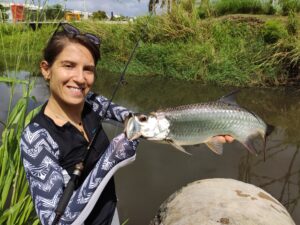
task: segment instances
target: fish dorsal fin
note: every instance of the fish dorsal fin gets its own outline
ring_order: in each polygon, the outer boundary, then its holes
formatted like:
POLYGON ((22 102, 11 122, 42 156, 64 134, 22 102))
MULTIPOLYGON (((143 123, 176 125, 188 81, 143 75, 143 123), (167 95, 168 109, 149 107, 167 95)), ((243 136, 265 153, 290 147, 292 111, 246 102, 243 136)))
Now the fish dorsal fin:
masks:
POLYGON ((171 144, 172 146, 181 151, 189 155, 191 155, 191 153, 187 152, 183 147, 177 144, 170 140, 167 140, 167 143, 171 144))
POLYGON ((211 138, 206 142, 205 143, 210 149, 211 150, 215 153, 219 155, 221 155, 223 152, 223 143, 220 142, 218 137, 213 137, 211 138))
POLYGON ((238 105, 235 98, 237 93, 241 91, 239 89, 234 91, 233 91, 230 93, 226 95, 221 97, 218 101, 231 105, 237 106, 245 110, 250 113, 260 122, 261 122, 257 115, 253 112, 245 107, 242 107, 238 105))
POLYGON ((221 97, 218 101, 226 103, 232 105, 238 105, 235 98, 237 93, 241 90, 236 90, 226 95, 221 97))

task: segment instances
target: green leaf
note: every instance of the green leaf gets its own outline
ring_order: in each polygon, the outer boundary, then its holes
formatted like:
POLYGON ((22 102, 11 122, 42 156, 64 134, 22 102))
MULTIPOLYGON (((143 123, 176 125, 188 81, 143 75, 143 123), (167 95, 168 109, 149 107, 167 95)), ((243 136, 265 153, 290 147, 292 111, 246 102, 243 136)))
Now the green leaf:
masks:
POLYGON ((32 224, 34 225, 38 225, 40 221, 38 220, 40 219, 36 219, 34 223, 32 224))
POLYGON ((5 210, 3 214, 0 217, 0 224, 5 224, 4 222, 9 219, 9 217, 13 215, 15 212, 19 212, 22 207, 24 202, 29 196, 28 196, 25 198, 24 199, 13 206, 5 210))
POLYGON ((129 218, 128 218, 121 224, 123 225, 127 224, 129 220, 129 218))
POLYGON ((35 96, 31 96, 31 99, 35 102, 37 102, 37 100, 35 96))
POLYGON ((26 80, 24 80, 13 78, 0 76, 0 82, 10 83, 17 84, 27 84, 30 83, 26 80))
POLYGON ((1 205, 0 205, 2 209, 3 209, 7 200, 7 198, 11 190, 12 183, 13 177, 14 179, 14 174, 8 173, 5 178, 4 186, 2 191, 1 198, 1 205))
POLYGON ((37 107, 31 111, 30 111, 26 117, 25 122, 25 126, 27 126, 35 115, 41 110, 42 106, 43 105, 41 105, 37 107))
POLYGON ((9 127, 13 124, 19 124, 22 117, 26 112, 26 108, 27 104, 26 103, 26 99, 24 98, 20 98, 14 107, 13 110, 9 113, 7 125, 9 127))
MULTIPOLYGON (((2 159, 1 166, 0 183, 1 190, 3 190, 5 185, 5 178, 4 178, 6 174, 9 169, 9 162, 8 158, 7 149, 6 150, 3 144, 0 148, 1 154, 1 161, 2 159)), ((1 208, 2 210, 5 203, 6 199, 5 201, 2 197, 1 202, 1 208)))
POLYGON ((26 202, 24 204, 24 210, 23 208, 21 216, 18 222, 18 224, 25 224, 31 214, 31 213, 33 209, 33 204, 31 198, 27 198, 26 202))

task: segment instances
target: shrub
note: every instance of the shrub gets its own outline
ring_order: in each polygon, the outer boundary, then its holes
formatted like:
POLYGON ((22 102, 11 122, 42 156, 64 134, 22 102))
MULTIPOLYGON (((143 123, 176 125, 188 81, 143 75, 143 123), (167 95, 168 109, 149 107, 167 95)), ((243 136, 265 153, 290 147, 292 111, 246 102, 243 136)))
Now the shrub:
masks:
POLYGON ((287 31, 284 26, 280 21, 272 21, 270 20, 265 23, 264 27, 262 32, 263 32, 264 41, 269 44, 275 43, 276 42, 280 39, 285 37, 288 35, 287 31))
POLYGON ((300 1, 298 0, 280 0, 279 3, 280 7, 281 5, 282 15, 287 15, 291 12, 300 12, 300 1))
POLYGON ((214 6, 216 14, 220 16, 220 15, 231 14, 241 13, 262 14, 268 14, 272 12, 271 7, 272 7, 270 2, 267 2, 263 3, 262 1, 258 0, 220 0, 216 2, 214 6))
POLYGON ((288 17, 287 30, 290 35, 296 35, 299 28, 299 22, 294 12, 290 12, 288 17))
POLYGON ((211 1, 207 0, 202 0, 198 8, 197 9, 197 13, 199 18, 203 19, 211 16, 214 15, 213 9, 213 5, 212 5, 211 1))

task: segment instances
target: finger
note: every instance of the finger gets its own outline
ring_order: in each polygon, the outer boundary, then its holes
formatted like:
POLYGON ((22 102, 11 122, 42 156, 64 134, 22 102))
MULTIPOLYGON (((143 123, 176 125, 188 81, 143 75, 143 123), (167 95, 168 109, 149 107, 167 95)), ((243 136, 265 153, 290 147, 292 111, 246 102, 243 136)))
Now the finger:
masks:
POLYGON ((227 143, 231 143, 235 140, 234 139, 233 137, 229 135, 225 135, 224 138, 227 143))
POLYGON ((216 141, 223 144, 227 142, 226 141, 225 136, 220 135, 218 136, 213 137, 216 139, 214 140, 218 140, 216 141))

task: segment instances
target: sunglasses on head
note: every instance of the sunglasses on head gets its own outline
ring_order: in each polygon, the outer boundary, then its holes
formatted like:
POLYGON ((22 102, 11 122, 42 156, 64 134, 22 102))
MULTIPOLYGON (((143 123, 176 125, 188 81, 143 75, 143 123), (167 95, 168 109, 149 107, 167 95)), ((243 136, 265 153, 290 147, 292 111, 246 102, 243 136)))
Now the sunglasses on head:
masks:
POLYGON ((75 36, 80 35, 85 36, 87 38, 94 44, 99 48, 101 43, 101 39, 96 36, 92 34, 88 33, 82 33, 75 27, 67 23, 59 23, 59 24, 54 33, 52 34, 55 35, 60 27, 62 27, 65 33, 71 34, 75 36))

